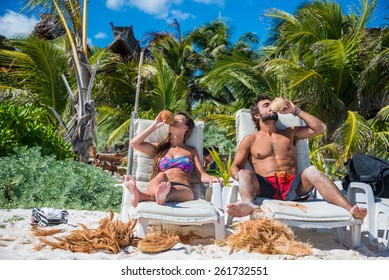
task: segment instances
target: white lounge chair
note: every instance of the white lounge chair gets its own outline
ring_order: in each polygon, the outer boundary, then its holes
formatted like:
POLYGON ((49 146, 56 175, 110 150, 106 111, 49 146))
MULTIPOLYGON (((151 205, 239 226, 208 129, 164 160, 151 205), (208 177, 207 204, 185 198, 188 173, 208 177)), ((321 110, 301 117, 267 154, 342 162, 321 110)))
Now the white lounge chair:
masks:
POLYGON ((388 250, 389 246, 389 199, 376 197, 374 195, 371 186, 365 183, 359 182, 351 182, 347 190, 347 194, 348 198, 351 203, 359 205, 368 209, 368 214, 366 218, 366 222, 368 227, 369 242, 378 242, 380 237, 388 250), (379 236, 379 223, 380 219, 383 223, 382 232, 382 236, 379 236))
MULTIPOLYGON (((212 192, 218 191, 218 197, 221 197, 220 185, 216 184, 215 188, 209 188, 205 189, 204 185, 199 182, 193 172, 191 180, 191 186, 194 191, 195 196, 195 200, 184 202, 169 202, 163 205, 159 205, 154 202, 140 202, 135 209, 130 204, 132 194, 123 186, 123 191, 121 211, 121 220, 126 222, 129 218, 138 220, 136 231, 137 236, 141 238, 146 236, 149 222, 185 225, 197 225, 213 223, 215 227, 215 240, 221 240, 225 238, 224 215, 221 209, 221 198, 219 204, 214 206, 212 192)), ((134 150, 134 155, 133 174, 136 180, 137 187, 142 191, 147 187, 151 174, 154 158, 134 150)), ((203 130, 204 126, 203 122, 195 122, 196 125, 190 137, 186 143, 196 148, 202 160, 203 146, 203 130)), ((153 142, 159 142, 168 134, 168 126, 166 125, 147 136, 146 141, 153 142)), ((145 129, 152 124, 153 120, 137 119, 135 123, 135 135, 145 129)))
MULTIPOLYGON (((317 199, 313 198, 306 201, 283 201, 264 198, 256 198, 255 203, 261 206, 262 211, 268 216, 281 221, 290 226, 304 228, 314 228, 318 229, 323 228, 337 228, 340 241, 344 246, 344 241, 342 228, 350 226, 351 238, 351 247, 355 249, 360 246, 361 232, 361 220, 355 219, 348 211, 341 207, 328 203, 322 199, 317 199)), ((237 144, 244 136, 256 131, 253 121, 252 122, 250 111, 246 109, 241 109, 236 114, 237 144)), ((308 144, 308 140, 300 140, 296 142, 297 148, 298 169, 299 171, 310 165, 308 144)), ((280 129, 291 126, 305 125, 302 120, 290 114, 282 115, 280 113, 277 125, 280 129)), ((253 168, 248 161, 244 168, 253 168)), ((227 216, 226 220, 230 223, 231 218, 227 216)))

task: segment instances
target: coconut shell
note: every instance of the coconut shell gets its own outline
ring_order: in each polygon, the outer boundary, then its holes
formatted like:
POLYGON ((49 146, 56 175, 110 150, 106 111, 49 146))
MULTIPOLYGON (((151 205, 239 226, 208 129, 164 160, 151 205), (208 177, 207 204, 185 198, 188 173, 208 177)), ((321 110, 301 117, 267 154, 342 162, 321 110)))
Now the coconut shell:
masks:
POLYGON ((286 104, 284 99, 282 98, 276 98, 276 100, 275 98, 271 104, 271 109, 273 112, 277 112, 281 111, 285 108, 286 104))
POLYGON ((161 117, 163 121, 165 121, 166 124, 171 125, 173 124, 174 120, 174 116, 172 112, 168 110, 163 110, 161 113, 161 117))
POLYGON ((148 234, 144 240, 140 240, 137 245, 137 248, 144 253, 157 253, 169 250, 175 246, 179 241, 179 237, 178 236, 173 234, 169 234, 165 232, 161 233, 158 232, 154 233, 148 234))

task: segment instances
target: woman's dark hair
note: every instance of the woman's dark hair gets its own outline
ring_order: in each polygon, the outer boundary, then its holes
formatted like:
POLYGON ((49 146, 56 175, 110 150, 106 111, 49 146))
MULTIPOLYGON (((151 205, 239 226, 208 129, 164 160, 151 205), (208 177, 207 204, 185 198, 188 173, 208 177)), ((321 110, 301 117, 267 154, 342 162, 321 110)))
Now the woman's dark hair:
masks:
POLYGON ((254 117, 259 114, 259 110, 257 106, 260 101, 265 100, 272 100, 272 98, 270 95, 266 94, 258 94, 253 100, 252 106, 251 106, 250 110, 251 116, 257 130, 261 130, 260 129, 259 121, 254 117))
MULTIPOLYGON (((170 142, 171 138, 171 133, 169 132, 167 136, 158 144, 155 158, 154 159, 152 174, 150 179, 154 178, 158 173, 158 165, 160 161, 161 158, 166 155, 167 151, 169 150, 171 146, 170 142)), ((177 112, 174 116, 181 115, 185 116, 186 120, 186 125, 188 128, 184 136, 184 143, 185 143, 192 133, 193 130, 195 126, 195 124, 193 120, 187 112, 177 112)))

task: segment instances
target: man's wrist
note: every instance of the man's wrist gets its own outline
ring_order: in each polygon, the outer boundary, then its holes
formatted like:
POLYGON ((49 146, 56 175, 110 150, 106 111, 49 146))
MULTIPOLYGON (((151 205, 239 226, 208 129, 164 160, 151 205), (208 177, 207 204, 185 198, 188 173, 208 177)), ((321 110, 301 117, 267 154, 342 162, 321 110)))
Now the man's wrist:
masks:
POLYGON ((297 117, 298 115, 299 117, 299 113, 300 114, 302 110, 298 107, 295 107, 295 112, 292 114, 297 117))

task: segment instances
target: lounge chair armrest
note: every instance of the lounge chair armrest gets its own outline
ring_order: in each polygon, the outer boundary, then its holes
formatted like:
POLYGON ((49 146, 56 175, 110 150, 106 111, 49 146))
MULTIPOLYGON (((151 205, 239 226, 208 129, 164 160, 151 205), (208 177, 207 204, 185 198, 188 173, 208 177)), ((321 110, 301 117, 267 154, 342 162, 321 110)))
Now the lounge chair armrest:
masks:
POLYGON ((359 182, 351 182, 348 187, 347 192, 347 198, 351 204, 361 203, 359 202, 367 203, 367 205, 374 205, 375 201, 373 192, 371 186, 365 183, 359 182))
POLYGON ((220 209, 223 209, 222 194, 222 188, 220 183, 213 183, 206 189, 205 200, 209 201, 215 206, 220 209))

